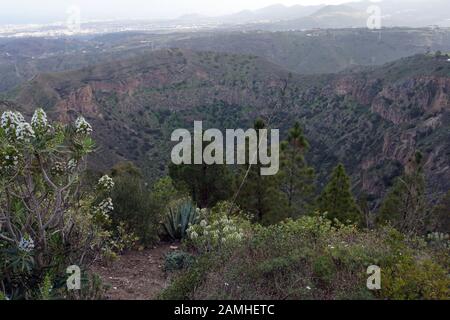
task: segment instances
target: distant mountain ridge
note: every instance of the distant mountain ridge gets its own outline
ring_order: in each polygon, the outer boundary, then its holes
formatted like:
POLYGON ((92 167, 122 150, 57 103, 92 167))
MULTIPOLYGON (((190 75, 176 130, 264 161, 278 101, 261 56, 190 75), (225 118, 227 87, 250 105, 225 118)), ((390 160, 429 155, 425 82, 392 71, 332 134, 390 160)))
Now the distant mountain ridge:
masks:
POLYGON ((114 33, 87 38, 72 38, 50 39, 44 38, 10 39, 0 39, 0 93, 8 91, 41 73, 58 72, 78 69, 104 63, 137 57, 161 48, 178 48, 202 51, 214 51, 233 54, 257 55, 294 72, 306 74, 338 72, 355 65, 380 65, 400 58, 430 51, 450 52, 450 29, 407 29, 395 28, 372 32, 366 28, 356 29, 273 32, 267 31, 244 32, 240 31, 214 32, 185 32, 165 34, 141 33, 114 33))
POLYGON ((218 20, 229 23, 234 22, 245 23, 262 21, 263 20, 273 20, 271 21, 284 20, 295 19, 300 17, 304 17, 314 13, 319 9, 325 6, 322 5, 312 6, 304 6, 300 5, 286 6, 282 4, 276 4, 264 8, 253 11, 249 10, 242 11, 235 14, 219 17, 218 20))
MULTIPOLYGON (((232 14, 217 16, 206 16, 192 12, 173 19, 140 19, 126 18, 103 21, 93 20, 82 23, 79 35, 88 34, 102 34, 126 31, 149 31, 159 33, 178 32, 182 29, 198 31, 239 30, 255 31, 259 30, 274 31, 284 31, 314 29, 366 28, 369 17, 375 14, 380 15, 381 21, 380 28, 403 27, 418 28, 431 26, 438 27, 450 27, 450 0, 385 0, 381 2, 366 1, 350 1, 339 5, 321 5, 311 6, 299 5, 287 6, 280 4, 276 4, 256 10, 245 10, 232 14)), ((35 26, 28 26, 24 25, 13 28, 0 28, 0 37, 20 37, 24 36, 63 37, 69 36, 70 32, 66 29, 63 23, 35 26)))
POLYGON ((265 22, 270 23, 265 25, 259 25, 258 28, 274 30, 321 28, 365 27, 367 20, 372 13, 367 12, 370 7, 376 6, 381 9, 382 27, 406 26, 413 27, 423 27, 431 25, 450 26, 450 1, 444 0, 415 1, 399 0, 385 0, 381 2, 374 2, 367 0, 365 1, 352 1, 339 5, 327 5, 305 6, 299 5, 287 6, 280 4, 273 5, 253 11, 249 10, 242 11, 234 14, 212 18, 208 18, 209 21, 214 21, 222 23, 239 23, 243 24, 247 23, 254 24, 265 22))

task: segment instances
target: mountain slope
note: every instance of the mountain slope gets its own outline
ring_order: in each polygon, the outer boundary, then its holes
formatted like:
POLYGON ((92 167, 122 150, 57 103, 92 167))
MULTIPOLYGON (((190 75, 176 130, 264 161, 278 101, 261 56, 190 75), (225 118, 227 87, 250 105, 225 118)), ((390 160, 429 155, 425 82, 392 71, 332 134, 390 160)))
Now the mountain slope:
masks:
POLYGON ((209 32, 158 34, 140 33, 119 33, 103 35, 88 39, 0 39, 0 93, 7 91, 39 74, 75 70, 100 64, 138 57, 161 48, 180 48, 201 51, 213 51, 237 54, 257 55, 294 72, 308 74, 337 72, 353 65, 380 65, 406 56, 429 51, 450 51, 450 30, 410 29, 387 29, 380 32, 372 32, 366 29, 349 29, 347 30, 320 30, 301 32, 209 32))
POLYGON ((332 73, 341 71, 353 65, 379 65, 408 56, 429 51, 450 51, 450 34, 449 30, 411 29, 386 29, 375 32, 365 29, 344 29, 342 30, 324 30, 285 32, 238 32, 210 34, 199 37, 191 37, 187 36, 183 39, 175 39, 169 42, 165 46, 202 51, 212 51, 232 53, 258 55, 289 70, 303 74, 332 73))
POLYGON ((120 160, 131 159, 148 168, 147 173, 151 175, 159 175, 165 168, 170 154, 168 142, 172 130, 179 127, 192 127, 194 119, 201 119, 200 115, 204 112, 208 113, 215 108, 220 115, 223 126, 234 124, 239 117, 245 118, 243 107, 248 107, 255 116, 258 109, 263 107, 272 86, 276 86, 282 78, 286 78, 288 73, 274 65, 254 56, 221 55, 212 53, 196 53, 178 50, 164 50, 134 59, 63 73, 40 75, 20 89, 15 100, 30 109, 34 106, 44 106, 52 116, 64 121, 75 118, 77 114, 83 114, 96 127, 96 137, 102 147, 102 158, 97 160, 101 167, 109 166, 120 160))
POLYGON ((273 127, 281 129, 283 136, 295 121, 301 122, 312 145, 309 160, 315 164, 321 184, 338 162, 343 162, 352 176, 356 192, 366 192, 377 200, 408 164, 410 159, 417 151, 423 152, 431 191, 436 197, 450 188, 450 63, 445 56, 418 55, 375 68, 357 68, 338 74, 315 76, 303 76, 289 73, 275 65, 254 56, 222 54, 181 50, 163 50, 143 57, 71 72, 38 76, 18 91, 15 101, 29 112, 36 106, 45 106, 50 115, 66 121, 82 113, 94 125, 96 138, 102 149, 94 163, 97 168, 106 168, 120 160, 132 160, 144 168, 148 176, 154 177, 163 173, 170 156, 170 133, 177 128, 192 128, 194 120, 204 120, 205 127, 226 128, 249 128, 257 117, 265 118, 275 110, 273 127), (286 82, 288 86, 283 100, 279 95, 286 82), (273 102, 278 102, 279 109, 274 108, 273 102))

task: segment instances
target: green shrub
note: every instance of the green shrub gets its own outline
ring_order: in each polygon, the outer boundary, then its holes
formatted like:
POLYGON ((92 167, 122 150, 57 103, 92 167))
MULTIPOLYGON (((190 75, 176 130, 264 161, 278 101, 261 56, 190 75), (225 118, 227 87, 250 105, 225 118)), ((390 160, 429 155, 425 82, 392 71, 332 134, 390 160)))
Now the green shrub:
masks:
MULTIPOLYGON (((155 204, 152 200, 150 191, 146 187, 142 174, 132 163, 121 163, 112 168, 112 176, 115 182, 115 186, 111 196, 114 203, 114 211, 111 213, 112 223, 111 229, 116 237, 121 236, 115 231, 119 227, 123 227, 125 232, 136 236, 141 244, 145 246, 153 245, 159 240, 158 236, 161 216, 155 204)), ((132 245, 132 241, 128 244, 132 245)))
POLYGON ((314 275, 321 281, 322 281, 327 285, 331 285, 335 275, 337 272, 334 262, 331 256, 329 255, 318 255, 314 260, 312 266, 314 275))
POLYGON ((189 268, 192 265, 193 261, 193 257, 191 254, 181 251, 173 251, 166 255, 165 260, 164 269, 166 272, 170 272, 177 271, 189 268))
POLYGON ((180 199, 186 197, 186 193, 181 192, 176 189, 172 180, 170 177, 164 177, 155 182, 152 188, 152 193, 151 195, 153 203, 156 205, 158 212, 163 212, 166 210, 167 204, 172 201, 180 199))
POLYGON ((193 293, 202 285, 204 281, 204 277, 207 273, 209 269, 213 266, 215 262, 214 258, 206 255, 200 257, 194 262, 192 266, 189 270, 182 273, 172 282, 170 286, 165 289, 159 294, 158 299, 163 300, 186 300, 190 299, 193 293))
POLYGON ((397 264, 388 267, 382 274, 382 288, 380 296, 385 299, 404 300, 416 300, 420 299, 433 300, 446 300, 450 299, 450 281, 448 271, 439 265, 429 259, 418 260, 410 256, 400 258, 397 264))
POLYGON ((258 273, 264 275, 265 277, 273 275, 277 273, 282 272, 291 268, 297 264, 298 260, 296 256, 292 254, 292 256, 281 257, 277 257, 266 261, 261 262, 257 267, 258 273))

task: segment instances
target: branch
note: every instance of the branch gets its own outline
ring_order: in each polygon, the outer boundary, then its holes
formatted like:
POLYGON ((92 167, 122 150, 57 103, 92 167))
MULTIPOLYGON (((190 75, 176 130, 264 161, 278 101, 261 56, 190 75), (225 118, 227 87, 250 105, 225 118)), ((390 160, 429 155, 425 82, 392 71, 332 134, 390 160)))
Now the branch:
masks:
POLYGON ((12 243, 16 243, 17 242, 13 239, 8 237, 3 234, 0 233, 0 238, 12 243))
POLYGON ((40 168, 45 180, 53 189, 58 190, 58 188, 57 186, 49 177, 43 166, 43 164, 41 160, 40 155, 36 153, 36 157, 38 161, 40 168))
POLYGON ((18 240, 17 236, 14 231, 11 221, 11 199, 10 194, 8 188, 6 188, 6 195, 7 207, 6 209, 7 211, 5 215, 6 221, 6 226, 10 234, 14 237, 16 243, 18 240))

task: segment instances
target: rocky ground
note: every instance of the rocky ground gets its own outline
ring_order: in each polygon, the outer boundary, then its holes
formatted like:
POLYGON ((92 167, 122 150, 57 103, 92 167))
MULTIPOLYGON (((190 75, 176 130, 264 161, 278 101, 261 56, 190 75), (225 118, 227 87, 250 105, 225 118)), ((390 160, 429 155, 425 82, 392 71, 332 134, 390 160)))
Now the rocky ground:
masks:
POLYGON ((165 255, 172 250, 176 250, 176 246, 169 244, 160 244, 156 248, 140 251, 132 251, 124 254, 115 261, 107 265, 98 265, 94 266, 93 271, 99 275, 105 285, 109 287, 104 299, 113 300, 148 300, 155 299, 158 293, 168 285, 168 280, 167 276, 163 270, 165 255))

